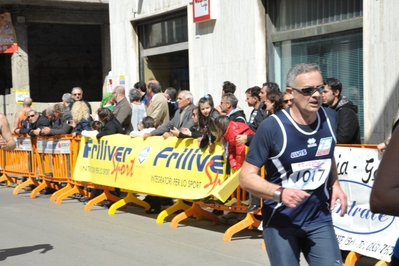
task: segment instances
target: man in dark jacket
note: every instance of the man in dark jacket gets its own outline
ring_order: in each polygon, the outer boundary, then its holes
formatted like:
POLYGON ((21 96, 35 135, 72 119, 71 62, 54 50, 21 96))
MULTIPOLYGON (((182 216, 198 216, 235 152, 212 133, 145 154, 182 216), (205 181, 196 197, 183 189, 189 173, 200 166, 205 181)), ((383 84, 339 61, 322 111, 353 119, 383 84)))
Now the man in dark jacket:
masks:
POLYGON ((72 118, 71 112, 69 110, 65 109, 63 104, 55 104, 54 107, 54 113, 56 118, 60 119, 60 124, 58 128, 54 127, 52 128, 48 127, 44 127, 41 132, 42 135, 52 135, 69 134, 71 133, 73 128, 71 126, 69 122, 72 118))
POLYGON ((334 110, 338 113, 338 121, 336 135, 337 140, 337 144, 361 144, 360 135, 360 128, 357 115, 358 108, 345 96, 341 96, 342 88, 342 83, 338 79, 334 78, 327 78, 324 82, 325 87, 322 96, 323 105, 327 106, 334 110))
POLYGON ((22 128, 18 129, 17 129, 19 134, 28 134, 32 137, 40 135, 41 131, 43 127, 48 127, 50 124, 49 120, 46 117, 40 116, 38 112, 34 110, 30 110, 27 114, 27 119, 29 123, 25 123, 22 128))
POLYGON ((271 82, 264 82, 263 85, 259 94, 261 104, 259 105, 257 113, 255 117, 251 123, 249 124, 252 130, 256 131, 262 121, 267 118, 270 114, 269 113, 266 109, 266 105, 265 104, 267 97, 267 93, 270 92, 280 92, 280 89, 277 83, 271 82))
POLYGON ((227 114, 226 116, 230 118, 231 121, 238 122, 246 123, 246 118, 245 114, 243 110, 237 108, 238 100, 234 94, 230 93, 227 93, 222 96, 222 99, 220 105, 222 112, 227 114))

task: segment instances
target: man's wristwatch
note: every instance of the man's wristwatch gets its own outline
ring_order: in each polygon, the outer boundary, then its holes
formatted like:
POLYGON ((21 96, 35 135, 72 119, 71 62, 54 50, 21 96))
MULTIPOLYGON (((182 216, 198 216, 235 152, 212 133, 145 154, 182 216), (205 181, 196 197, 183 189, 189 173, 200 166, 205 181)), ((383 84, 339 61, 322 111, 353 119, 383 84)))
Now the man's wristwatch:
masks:
POLYGON ((282 193, 284 189, 283 187, 280 187, 274 191, 273 196, 273 200, 279 203, 283 202, 282 201, 282 193))

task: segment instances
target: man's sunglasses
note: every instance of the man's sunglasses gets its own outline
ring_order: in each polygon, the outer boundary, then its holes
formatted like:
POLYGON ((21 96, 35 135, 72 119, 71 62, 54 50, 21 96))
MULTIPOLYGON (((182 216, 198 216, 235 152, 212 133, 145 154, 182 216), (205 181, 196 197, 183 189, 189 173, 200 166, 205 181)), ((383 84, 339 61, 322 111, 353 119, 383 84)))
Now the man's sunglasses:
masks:
POLYGON ((321 93, 324 91, 324 87, 326 86, 322 85, 319 85, 321 86, 314 87, 298 88, 290 87, 293 89, 300 92, 305 95, 309 96, 313 95, 316 91, 320 91, 318 92, 321 93))
POLYGON ((31 114, 33 115, 28 115, 28 118, 31 118, 35 116, 35 114, 31 114))

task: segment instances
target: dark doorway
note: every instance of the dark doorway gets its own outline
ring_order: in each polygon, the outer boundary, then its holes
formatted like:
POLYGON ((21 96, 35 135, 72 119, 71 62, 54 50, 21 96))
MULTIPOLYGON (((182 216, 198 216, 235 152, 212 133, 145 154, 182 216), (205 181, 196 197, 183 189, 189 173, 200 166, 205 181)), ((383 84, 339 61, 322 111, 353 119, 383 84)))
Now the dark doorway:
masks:
POLYGON ((189 73, 188 50, 179 51, 171 53, 161 54, 150 56, 145 57, 144 62, 144 73, 145 75, 144 80, 148 80, 149 78, 153 78, 157 79, 160 83, 163 89, 169 87, 173 87, 179 91, 182 90, 189 90, 189 73))
MULTIPOLYGON (((12 87, 12 81, 11 62, 11 58, 12 54, 0 54, 0 95, 4 95, 5 93, 5 89, 9 89, 12 87)), ((9 94, 9 90, 8 91, 9 94)))
POLYGON ((73 87, 81 87, 84 91, 84 99, 90 101, 99 101, 102 97, 102 88, 103 84, 102 69, 101 44, 101 26, 97 25, 78 25, 30 23, 28 30, 28 43, 30 86, 30 94, 34 101, 39 102, 57 102, 61 101, 62 94, 66 92, 70 92, 73 87))

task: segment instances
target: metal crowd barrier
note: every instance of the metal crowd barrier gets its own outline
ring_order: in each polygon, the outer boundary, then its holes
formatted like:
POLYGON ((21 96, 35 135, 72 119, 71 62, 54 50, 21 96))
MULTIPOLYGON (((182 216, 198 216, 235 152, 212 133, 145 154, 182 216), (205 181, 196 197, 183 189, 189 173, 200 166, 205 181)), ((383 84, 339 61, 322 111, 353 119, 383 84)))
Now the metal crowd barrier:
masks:
POLYGON ((3 174, 2 178, 0 182, 5 181, 9 183, 15 183, 18 185, 13 189, 13 194, 18 194, 20 190, 25 188, 31 185, 38 186, 40 182, 37 177, 36 166, 36 160, 34 155, 34 151, 36 148, 36 141, 30 138, 23 135, 18 135, 12 134, 16 142, 16 147, 14 151, 2 151, 3 159, 0 161, 3 162, 2 168, 3 174))

